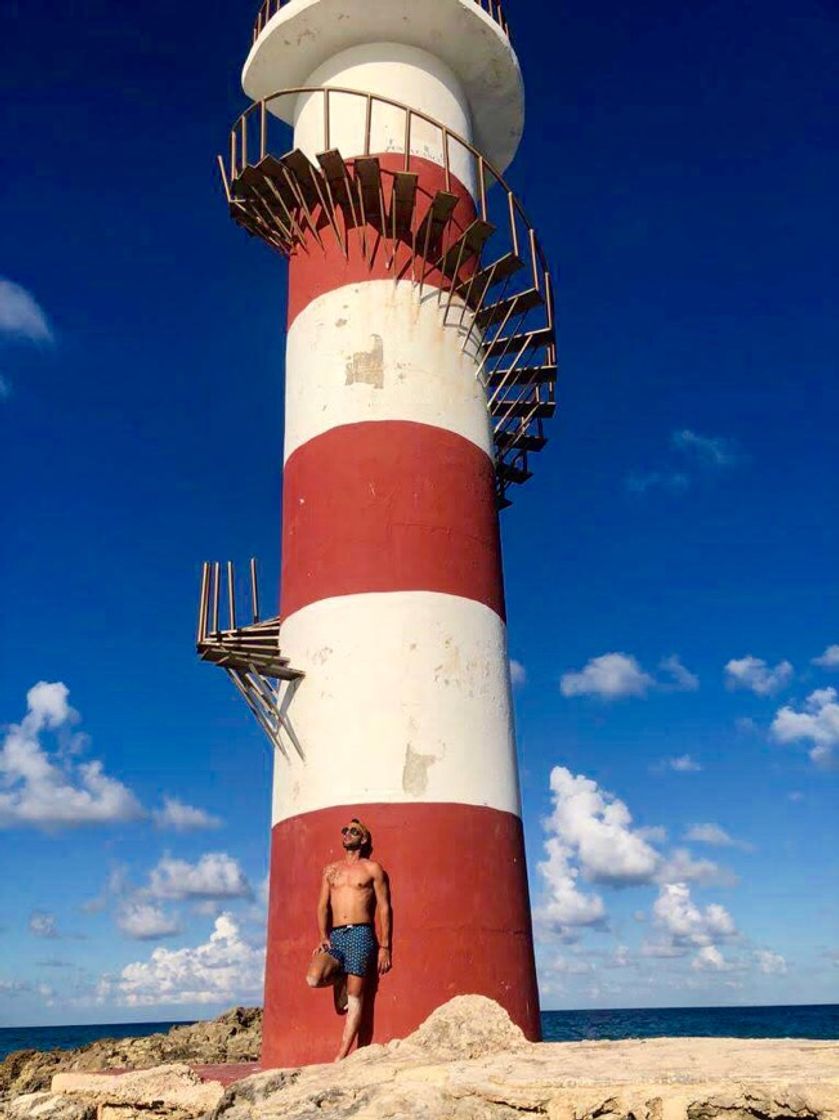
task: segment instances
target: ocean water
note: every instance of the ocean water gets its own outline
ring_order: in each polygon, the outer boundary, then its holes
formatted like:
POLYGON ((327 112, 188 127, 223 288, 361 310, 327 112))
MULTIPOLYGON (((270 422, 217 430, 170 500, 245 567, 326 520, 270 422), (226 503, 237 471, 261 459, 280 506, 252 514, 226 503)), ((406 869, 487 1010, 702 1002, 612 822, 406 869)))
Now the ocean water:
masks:
MULTIPOLYGON (((819 1005, 746 1007, 547 1011, 541 1014, 544 1041, 560 1041, 688 1036, 757 1038, 803 1038, 829 1040, 839 1039, 839 1005, 819 1005)), ((54 1048, 71 1049, 102 1038, 136 1037, 168 1030, 175 1022, 161 1022, 42 1027, 0 1028, 0 1061, 11 1051, 28 1048, 46 1050, 54 1048)))

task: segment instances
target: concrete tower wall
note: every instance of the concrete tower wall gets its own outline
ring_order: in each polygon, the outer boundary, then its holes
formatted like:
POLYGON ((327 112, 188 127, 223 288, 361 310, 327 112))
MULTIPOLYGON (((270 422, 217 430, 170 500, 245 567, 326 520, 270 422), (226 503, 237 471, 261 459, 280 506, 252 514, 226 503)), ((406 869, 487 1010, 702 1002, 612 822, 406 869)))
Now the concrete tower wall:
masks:
MULTIPOLYGON (((538 1009, 517 775, 491 428, 485 391, 476 375, 482 358, 469 311, 454 299, 446 317, 449 280, 431 267, 420 286, 411 280, 411 239, 371 254, 357 228, 338 236, 325 228, 319 243, 312 237, 291 257, 287 357, 280 642, 284 655, 305 674, 288 711, 305 758, 276 753, 263 1063, 274 1066, 327 1060, 334 1055, 336 1021, 330 992, 311 992, 303 976, 318 936, 315 909, 322 867, 341 856, 340 826, 356 815, 373 831, 374 851, 390 876, 393 901, 393 968, 369 998, 363 1042, 403 1036, 452 995, 477 991, 500 1001, 531 1038, 539 1037, 538 1009)), ((320 62, 301 84, 344 86, 400 100, 470 139, 472 112, 459 78, 445 61, 414 43, 374 42, 346 47, 320 62)), ((473 160, 460 146, 445 176, 440 130, 429 125, 411 130, 412 168, 425 206, 441 188, 457 196, 452 236, 476 219, 473 160)), ((329 145, 324 144, 324 98, 301 94, 295 113, 295 145, 313 158, 326 147, 337 148, 348 162, 364 154, 364 99, 331 96, 329 145)), ((379 159, 386 197, 404 163, 405 114, 376 106, 369 151, 379 159)))

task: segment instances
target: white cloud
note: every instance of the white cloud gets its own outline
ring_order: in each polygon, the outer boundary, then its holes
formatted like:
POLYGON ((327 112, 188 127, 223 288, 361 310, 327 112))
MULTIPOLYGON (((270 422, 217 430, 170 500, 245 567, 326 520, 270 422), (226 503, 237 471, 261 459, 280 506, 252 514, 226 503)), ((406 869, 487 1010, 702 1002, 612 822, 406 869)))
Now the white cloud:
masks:
POLYGON ((67 748, 58 747, 51 758, 41 745, 40 737, 44 731, 63 732, 77 720, 79 715, 68 704, 69 691, 64 683, 40 681, 27 692, 27 713, 19 724, 11 724, 0 747, 0 827, 31 825, 46 829, 92 824, 106 824, 137 819, 143 815, 143 810, 132 792, 119 781, 106 775, 100 761, 80 762, 77 757, 82 741, 77 735, 67 748))
POLYGON ((688 429, 672 432, 671 439, 671 447, 691 458, 702 466, 720 468, 732 466, 739 462, 741 458, 735 441, 721 437, 702 436, 688 429))
POLYGON ((725 829, 713 822, 693 824, 686 829, 684 838, 689 841, 705 843, 714 846, 734 846, 736 842, 725 829))
POLYGON ((742 658, 730 660, 725 667, 727 686, 732 689, 741 688, 750 690, 758 695, 765 696, 773 694, 786 686, 791 681, 794 671, 792 664, 784 659, 772 668, 765 660, 749 655, 742 658))
POLYGON ((656 880, 661 883, 686 882, 695 882, 703 885, 714 884, 726 886, 734 886, 738 879, 728 870, 705 858, 695 859, 686 848, 675 848, 657 870, 656 880))
POLYGON ((7 279, 0 278, 0 334, 32 343, 44 343, 52 341, 52 333, 45 313, 31 294, 21 286, 7 279))
POLYGON ((808 739, 814 745, 809 753, 811 758, 818 766, 829 766, 833 761, 833 750, 839 743, 839 695, 834 687, 812 691, 804 702, 803 709, 797 711, 788 705, 778 710, 771 725, 771 732, 776 740, 782 743, 788 743, 808 739))
POLYGON ((691 962, 691 968, 695 970, 700 970, 723 971, 730 967, 717 947, 713 945, 706 945, 701 948, 691 962))
POLYGON ((150 873, 148 892, 155 898, 182 900, 197 900, 253 898, 253 890, 237 860, 224 852, 203 854, 196 864, 191 864, 184 860, 164 856, 150 873))
POLYGON ((759 949, 754 951, 754 958, 758 968, 763 974, 785 974, 787 971, 787 963, 785 959, 782 955, 770 950, 763 949, 759 949))
POLYGON ((592 695, 607 700, 633 696, 643 696, 654 683, 653 678, 643 671, 634 656, 618 652, 612 652, 591 659, 581 671, 565 673, 561 679, 560 686, 563 696, 592 695))
POLYGON ((596 782, 582 775, 573 776, 565 767, 555 766, 551 772, 550 785, 554 800, 553 812, 546 822, 546 828, 556 836, 566 851, 577 859, 583 876, 590 881, 616 886, 649 882, 659 864, 660 856, 632 824, 632 817, 624 802, 599 788, 596 782))
POLYGON ((839 668, 839 644, 834 644, 827 647, 822 655, 812 659, 812 664, 827 669, 839 668))
POLYGON ((0 401, 8 399, 12 394, 12 386, 8 379, 0 375, 0 401))
POLYGON ((553 836, 545 842, 546 860, 539 862, 538 867, 545 889, 545 897, 536 914, 537 923, 567 941, 574 940, 582 927, 604 927, 606 916, 605 904, 599 895, 582 891, 578 887, 579 870, 569 864, 569 853, 557 837, 553 836))
POLYGON ((699 678, 685 667, 678 656, 674 654, 662 659, 658 667, 672 678, 673 684, 669 686, 679 691, 696 691, 700 686, 699 678))
POLYGON ((99 986, 99 998, 135 1007, 142 1006, 192 1004, 228 1004, 258 999, 262 993, 264 950, 245 941, 231 913, 224 913, 215 920, 213 932, 207 941, 196 946, 172 950, 160 946, 154 949, 148 961, 139 961, 127 965, 117 977, 104 977, 99 986))
POLYGON ((50 939, 55 939, 59 937, 59 933, 56 918, 54 914, 43 911, 33 911, 29 919, 28 926, 29 931, 35 936, 50 939))
POLYGON ((167 914, 158 906, 135 898, 126 900, 119 909, 117 916, 118 928, 129 937, 139 940, 156 940, 179 933, 180 929, 178 921, 173 917, 167 914))
POLYGON ((664 770, 671 770, 678 773, 690 773, 699 772, 703 769, 702 765, 689 754, 685 754, 664 759, 663 761, 654 768, 659 771, 664 770))
POLYGON ((509 663, 511 681, 514 686, 526 684, 526 671, 524 665, 515 659, 511 659, 509 663))
POLYGON ((645 946, 645 955, 681 956, 694 947, 701 948, 714 945, 717 941, 732 938, 737 935, 735 923, 726 909, 717 903, 710 904, 703 909, 693 902, 688 884, 683 882, 662 884, 653 909, 653 921, 663 938, 659 943, 645 946))
POLYGON ((184 831, 196 829, 212 829, 220 827, 222 823, 221 819, 212 815, 204 810, 185 803, 176 798, 164 797, 164 805, 162 809, 154 810, 152 816, 157 826, 164 829, 173 829, 177 831, 184 831))

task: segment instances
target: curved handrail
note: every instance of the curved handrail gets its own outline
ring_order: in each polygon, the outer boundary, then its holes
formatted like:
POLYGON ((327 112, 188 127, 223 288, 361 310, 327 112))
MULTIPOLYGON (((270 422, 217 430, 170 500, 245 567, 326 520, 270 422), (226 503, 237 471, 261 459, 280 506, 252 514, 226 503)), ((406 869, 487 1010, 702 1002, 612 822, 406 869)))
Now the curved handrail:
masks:
POLYGON ((251 162, 248 153, 258 151, 260 161, 269 153, 268 132, 273 117, 267 107, 279 98, 309 94, 322 94, 324 98, 324 151, 330 147, 330 96, 336 95, 357 97, 365 100, 365 130, 363 151, 351 153, 352 157, 371 155, 372 111, 376 103, 397 109, 405 114, 404 170, 409 172, 413 156, 410 150, 411 124, 414 117, 440 131, 446 187, 450 187, 451 167, 451 144, 457 145, 476 162, 478 211, 484 220, 487 216, 487 193, 494 183, 507 195, 513 245, 518 250, 520 241, 514 217, 517 214, 532 243, 532 249, 543 269, 548 270, 547 260, 524 208, 497 168, 471 143, 455 131, 422 111, 389 97, 340 86, 298 86, 281 90, 251 104, 239 117, 231 130, 228 170, 225 174, 223 159, 219 157, 228 196, 231 184, 251 162), (258 122, 258 139, 252 144, 249 130, 254 121, 258 122))
MULTIPOLYGON (((263 0, 257 14, 252 33, 252 41, 255 42, 271 18, 292 0, 263 0)), ((510 38, 509 26, 503 11, 500 0, 474 0, 499 26, 506 36, 510 38)))
MULTIPOLYGON (((345 255, 349 253, 348 230, 366 227, 363 184, 354 169, 368 163, 367 184, 371 186, 369 163, 386 154, 393 159, 387 174, 396 176, 431 162, 441 168, 446 188, 438 196, 456 196, 454 180, 469 188, 475 220, 429 254, 430 208, 410 233, 409 225, 398 231, 395 205, 388 205, 388 238, 395 247, 407 234, 411 252, 410 279, 422 289, 428 277, 442 274, 446 323, 454 302, 453 321, 463 333, 462 350, 476 334, 480 351, 476 374, 485 388, 493 425, 498 505, 507 505, 506 488, 529 479, 528 455, 545 445, 542 421, 553 414, 557 366, 552 285, 546 257, 523 206, 498 170, 471 142, 422 111, 389 97, 346 87, 302 86, 281 90, 247 107, 231 130, 229 158, 217 157, 233 219, 287 257, 311 235, 322 247, 320 219, 325 217, 345 255), (319 122, 322 132, 306 140, 307 153, 269 143, 269 131, 290 129, 288 115, 268 111, 280 98, 296 99, 303 95, 322 98, 322 113, 316 103, 310 121, 319 122), (364 111, 350 117, 338 115, 347 157, 337 148, 332 105, 341 96, 358 100, 364 111), (373 110, 384 105, 389 114, 384 134, 380 137, 373 110), (487 195, 495 183, 498 187, 491 212, 487 195), (426 230, 421 250, 416 239, 422 227, 426 230), (464 308, 471 309, 471 318, 464 324, 464 308), (357 189, 361 222, 353 198, 357 189), (506 248, 499 253, 496 233, 506 248)), ((376 220, 384 229, 385 214, 381 192, 376 220)), ((363 233, 359 246, 366 257, 369 246, 363 233)), ((383 191, 377 173, 372 190, 383 191)), ((396 260, 394 248, 387 268, 396 260)))

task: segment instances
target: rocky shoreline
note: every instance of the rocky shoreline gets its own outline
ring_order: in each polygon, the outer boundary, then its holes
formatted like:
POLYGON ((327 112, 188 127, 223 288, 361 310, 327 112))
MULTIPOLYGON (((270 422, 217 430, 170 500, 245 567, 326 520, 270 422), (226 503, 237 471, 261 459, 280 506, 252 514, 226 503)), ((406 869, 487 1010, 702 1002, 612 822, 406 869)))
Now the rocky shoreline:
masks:
POLYGON ((0 1066, 0 1117, 15 1120, 357 1120, 649 1120, 839 1120, 839 1043, 822 1041, 665 1038, 614 1042, 528 1043, 498 1004, 479 996, 461 996, 440 1007, 408 1038, 361 1049, 343 1063, 255 1073, 238 1063, 254 1061, 262 1018, 255 1009, 237 1008, 213 1022, 174 1028, 169 1034, 118 1042, 100 1042, 60 1056, 18 1052, 0 1066), (234 1083, 225 1085, 225 1063, 234 1083))

